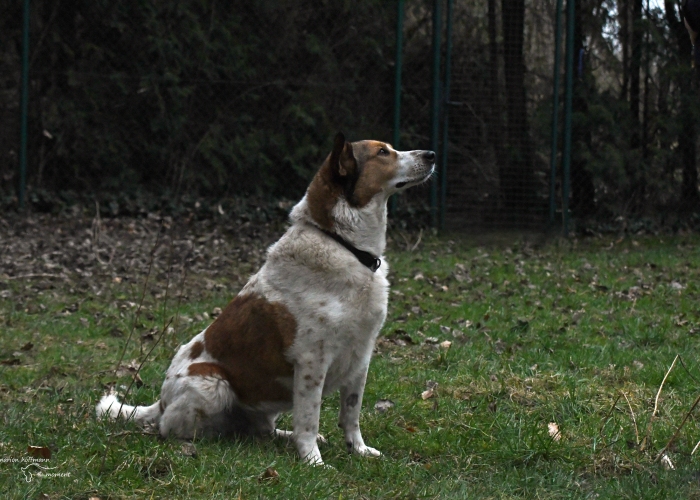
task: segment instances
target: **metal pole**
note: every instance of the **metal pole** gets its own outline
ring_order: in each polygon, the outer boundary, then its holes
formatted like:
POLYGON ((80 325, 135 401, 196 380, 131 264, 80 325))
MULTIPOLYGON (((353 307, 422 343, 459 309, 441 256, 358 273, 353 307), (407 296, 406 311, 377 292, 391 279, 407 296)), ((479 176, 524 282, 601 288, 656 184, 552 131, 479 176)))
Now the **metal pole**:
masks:
POLYGON ((24 0, 23 25, 22 54, 21 83, 21 101, 20 106, 21 120, 19 162, 19 179, 18 194, 19 208, 23 209, 25 205, 27 153, 28 95, 29 87, 28 83, 29 67, 29 32, 30 10, 30 0, 24 0))
POLYGON ((445 75, 443 109, 443 124, 442 151, 440 159, 441 164, 440 173, 440 185, 441 183, 440 202, 439 227, 443 231, 445 227, 447 180, 448 137, 448 110, 450 103, 451 56, 452 48, 452 14, 453 0, 447 0, 446 25, 446 43, 445 66, 445 75))
POLYGON ((565 110, 563 165, 562 203, 564 234, 568 236, 569 226, 569 201, 570 179, 570 168, 572 148, 572 108, 573 86, 574 54, 574 26, 575 0, 567 0, 566 55, 566 69, 565 110))
MULTIPOLYGON (((400 135, 401 97, 402 78, 403 50, 403 32, 404 10, 404 0, 397 0, 397 15, 396 34, 395 38, 396 42, 395 67, 394 104, 393 131, 393 147, 398 150, 399 149, 400 135)), ((389 206, 390 214, 394 215, 396 211, 397 199, 397 194, 391 197, 389 206)))
POLYGON ((549 221, 551 227, 554 223, 556 208, 556 181, 558 138, 558 121, 559 101, 561 46, 561 21, 563 5, 563 0, 557 0, 555 27, 555 48, 554 63, 553 86, 553 100, 552 119, 550 168, 551 172, 550 179, 550 208, 549 221))
MULTIPOLYGON (((441 103, 440 98, 440 59, 441 37, 441 6, 442 0, 434 0, 433 23, 433 58, 432 81, 432 100, 431 123, 431 149, 436 152, 438 151, 439 141, 439 125, 440 107, 441 103)), ((430 202, 430 218, 432 227, 437 227, 438 223, 437 205, 438 201, 438 186, 436 182, 431 183, 430 202)))

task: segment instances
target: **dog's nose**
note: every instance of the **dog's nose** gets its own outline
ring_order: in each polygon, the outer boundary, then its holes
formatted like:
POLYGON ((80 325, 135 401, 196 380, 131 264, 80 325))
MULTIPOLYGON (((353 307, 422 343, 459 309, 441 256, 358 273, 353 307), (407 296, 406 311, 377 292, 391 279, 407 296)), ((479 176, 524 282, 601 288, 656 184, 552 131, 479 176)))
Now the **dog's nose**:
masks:
POLYGON ((422 157, 426 160, 430 162, 432 162, 434 161, 436 156, 434 152, 432 151, 425 151, 422 153, 422 157))

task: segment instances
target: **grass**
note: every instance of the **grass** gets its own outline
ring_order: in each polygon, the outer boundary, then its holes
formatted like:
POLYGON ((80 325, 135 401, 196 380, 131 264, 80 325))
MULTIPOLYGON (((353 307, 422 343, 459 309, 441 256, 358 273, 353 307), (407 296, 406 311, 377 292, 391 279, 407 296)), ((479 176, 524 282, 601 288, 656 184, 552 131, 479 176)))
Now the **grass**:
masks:
MULTIPOLYGON (((366 442, 385 453, 380 460, 348 456, 337 424, 338 396, 324 400, 320 430, 330 441, 320 450, 330 468, 311 468, 298 461, 293 445, 277 440, 195 440, 196 456, 182 449, 182 443, 141 433, 131 424, 96 421, 92 408, 109 383, 127 386, 132 376, 124 369, 117 380, 114 369, 134 323, 134 337, 127 347, 123 363, 142 359, 158 339, 141 334, 160 329, 173 317, 172 329, 155 348, 126 400, 147 405, 157 399, 164 372, 177 344, 187 340, 211 321, 201 314, 226 305, 240 284, 220 283, 188 297, 189 285, 201 277, 172 277, 167 302, 164 294, 146 294, 142 311, 135 320, 145 275, 123 282, 109 279, 99 291, 50 286, 29 296, 18 281, 9 281, 10 298, 0 299, 0 454, 0 497, 5 498, 540 498, 700 498, 700 453, 690 454, 700 437, 697 417, 691 414, 667 452, 676 469, 668 471, 657 459, 700 394, 700 300, 700 238, 688 236, 554 241, 536 249, 521 240, 483 246, 461 239, 427 238, 412 252, 396 240, 388 253, 393 284, 388 318, 371 366, 361 421, 366 442), (28 446, 47 447, 53 456, 44 465, 71 476, 24 479, 21 468, 27 466, 28 446), (373 408, 376 402, 388 399, 395 405, 382 413, 373 408), (558 425, 559 435, 554 439, 547 430, 550 423, 558 425), (661 383, 677 355, 681 355, 660 390, 661 383), (432 397, 421 396, 436 381, 432 397), (177 308, 179 292, 186 294, 177 308)), ((152 276, 150 286, 164 287, 166 276, 152 276)), ((279 426, 289 428, 292 420, 286 415, 279 426)))

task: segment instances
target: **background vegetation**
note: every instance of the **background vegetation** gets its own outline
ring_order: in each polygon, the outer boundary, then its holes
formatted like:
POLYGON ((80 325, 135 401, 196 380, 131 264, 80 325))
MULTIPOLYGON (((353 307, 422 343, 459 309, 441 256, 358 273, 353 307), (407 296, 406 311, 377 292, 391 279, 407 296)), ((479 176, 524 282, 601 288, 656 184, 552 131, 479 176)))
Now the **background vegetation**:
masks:
MULTIPOLYGON (((379 0, 257 1, 180 0, 172 2, 42 1, 31 2, 29 182, 35 208, 55 209, 55 198, 68 202, 76 197, 120 199, 122 205, 138 193, 178 200, 183 194, 216 198, 254 196, 298 198, 330 147, 330 139, 339 128, 352 138, 391 139, 394 89, 396 2, 379 0)), ((676 214, 693 214, 698 206, 697 147, 698 91, 691 65, 691 46, 675 0, 582 0, 575 3, 575 81, 571 209, 578 220, 593 219, 598 227, 621 216, 639 221, 651 216, 663 223, 676 223, 676 214)), ((454 223, 484 225, 542 223, 548 213, 555 0, 506 2, 461 0, 454 7, 453 63, 449 112, 449 169, 448 206, 454 223)), ((400 146, 407 149, 430 147, 432 0, 406 0, 400 146)), ((0 189, 10 205, 17 182, 18 105, 21 41, 21 1, 0 6, 0 48, 4 63, 0 69, 0 189)))

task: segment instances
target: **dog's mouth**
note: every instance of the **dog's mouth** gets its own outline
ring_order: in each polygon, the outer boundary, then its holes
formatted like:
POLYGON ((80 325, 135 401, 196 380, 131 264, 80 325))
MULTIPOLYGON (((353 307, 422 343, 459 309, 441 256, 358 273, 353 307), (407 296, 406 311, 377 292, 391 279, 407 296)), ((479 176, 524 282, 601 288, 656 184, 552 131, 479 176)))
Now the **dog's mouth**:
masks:
POLYGON ((409 185, 414 185, 421 184, 427 181, 432 175, 434 171, 434 165, 433 165, 427 175, 419 178, 411 179, 407 181, 403 181, 396 184, 396 189, 401 189, 409 185))

